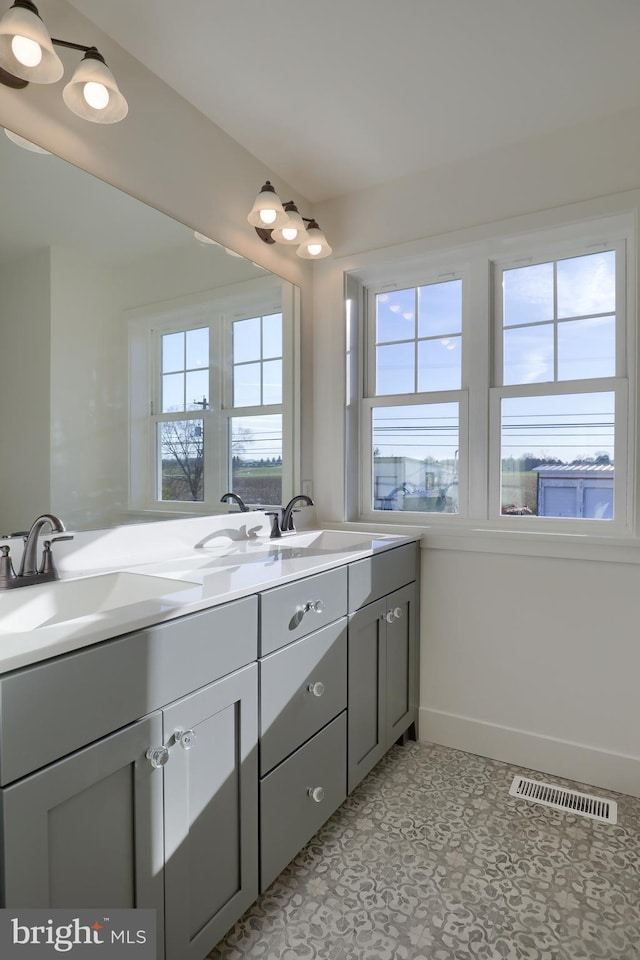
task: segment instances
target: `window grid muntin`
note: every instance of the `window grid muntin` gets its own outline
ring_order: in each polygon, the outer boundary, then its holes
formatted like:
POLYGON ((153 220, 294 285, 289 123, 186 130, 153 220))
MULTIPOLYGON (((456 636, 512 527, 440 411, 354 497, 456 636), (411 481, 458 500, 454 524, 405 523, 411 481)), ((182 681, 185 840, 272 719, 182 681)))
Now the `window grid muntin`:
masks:
MULTIPOLYGON (((561 323, 615 316, 615 375, 619 375, 624 351, 624 281, 620 282, 626 265, 625 240, 615 242, 598 244, 599 250, 586 249, 579 243, 575 243, 575 252, 564 252, 545 256, 524 258, 526 263, 520 258, 514 262, 493 262, 499 293, 495 301, 499 306, 499 317, 495 317, 498 330, 494 361, 494 384, 515 386, 518 384, 505 384, 505 352, 504 348, 505 332, 518 329, 537 328, 553 325, 553 379, 534 381, 540 383, 557 383, 566 382, 558 378, 558 328, 561 323), (583 313, 558 318, 558 264, 570 260, 574 260, 609 253, 614 254, 614 311, 583 313), (548 263, 552 264, 553 290, 553 319, 519 324, 507 324, 505 320, 504 277, 509 271, 548 263)), ((585 377, 580 379, 598 379, 585 377)))
MULTIPOLYGON (((187 367, 187 345, 188 333, 197 330, 209 330, 208 325, 200 323, 186 324, 178 329, 171 329, 164 332, 159 329, 158 344, 159 355, 158 378, 159 393, 158 400, 158 409, 164 413, 180 412, 175 410, 165 410, 165 378, 173 376, 182 376, 182 405, 181 412, 187 413, 195 408, 189 406, 190 402, 194 404, 201 402, 195 401, 187 402, 187 387, 188 373, 208 373, 208 390, 205 398, 208 406, 210 406, 212 389, 211 380, 212 375, 211 354, 211 335, 208 336, 208 363, 206 367, 202 366, 187 367), (179 334, 182 338, 182 366, 177 368, 168 370, 164 370, 164 344, 165 338, 175 336, 179 334)), ((195 409, 204 409, 201 405, 195 409)))
POLYGON ((404 344, 413 344, 413 388, 410 392, 415 394, 437 392, 438 390, 419 390, 419 344, 429 341, 460 340, 459 386, 453 389, 461 389, 464 358, 463 339, 463 320, 464 306, 462 284, 462 277, 455 272, 433 279, 405 286, 396 290, 371 290, 372 312, 369 317, 369 329, 373 329, 372 346, 369 352, 370 359, 368 365, 367 380, 370 396, 394 396, 394 393, 378 393, 378 348, 404 344), (419 336, 419 289, 457 282, 460 286, 461 313, 460 322, 460 329, 453 332, 419 336), (401 337, 391 340, 378 340, 378 308, 379 298, 394 292, 401 293, 409 290, 413 291, 413 328, 414 332, 412 337, 401 337))
POLYGON ((282 313, 272 312, 258 315, 254 317, 242 317, 234 318, 231 323, 231 383, 230 387, 232 408, 237 409, 244 409, 257 406, 275 406, 281 404, 284 391, 284 338, 282 313), (258 354, 254 359, 235 362, 234 357, 234 352, 236 324, 245 322, 254 319, 259 320, 259 347, 258 354), (236 370, 241 367, 257 366, 259 370, 259 404, 242 404, 237 402, 236 393, 236 370), (265 401, 265 377, 264 372, 265 364, 277 362, 281 363, 280 391, 281 401, 265 401), (274 316, 280 316, 280 353, 266 356, 264 344, 265 338, 264 327, 266 319, 274 316))

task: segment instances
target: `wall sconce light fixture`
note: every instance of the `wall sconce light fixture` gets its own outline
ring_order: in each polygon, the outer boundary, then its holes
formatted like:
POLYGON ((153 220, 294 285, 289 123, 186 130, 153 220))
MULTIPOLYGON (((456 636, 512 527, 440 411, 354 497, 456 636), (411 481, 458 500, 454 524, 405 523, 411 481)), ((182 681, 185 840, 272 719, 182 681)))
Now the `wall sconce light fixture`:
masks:
POLYGON ((254 226, 259 237, 266 243, 278 243, 297 246, 296 254, 302 258, 312 260, 321 259, 330 255, 332 251, 322 231, 314 219, 301 216, 294 202, 290 201, 282 204, 270 181, 265 182, 247 218, 249 223, 254 226))
POLYGON ((97 48, 50 37, 34 3, 29 0, 14 0, 13 5, 0 21, 0 82, 15 89, 23 89, 30 82, 45 84, 57 82, 63 75, 64 67, 55 50, 54 45, 84 52, 84 56, 70 80, 63 89, 63 99, 68 108, 79 117, 98 123, 115 123, 127 116, 128 104, 118 87, 114 77, 97 48))

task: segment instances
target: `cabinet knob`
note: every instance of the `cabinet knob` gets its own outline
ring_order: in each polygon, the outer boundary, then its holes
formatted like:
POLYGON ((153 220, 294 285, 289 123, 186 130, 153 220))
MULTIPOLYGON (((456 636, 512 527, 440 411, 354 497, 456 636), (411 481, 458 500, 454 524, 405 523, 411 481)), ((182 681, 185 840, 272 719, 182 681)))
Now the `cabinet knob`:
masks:
POLYGON ((307 686, 307 690, 316 697, 320 697, 324 694, 325 690, 325 685, 320 681, 313 683, 309 683, 307 686))
POLYGON ((320 615, 324 610, 325 605, 323 600, 316 600, 314 601, 308 601, 301 606, 296 609, 302 614, 310 612, 314 612, 320 615))
POLYGON ((320 786, 315 787, 309 787, 307 791, 307 795, 315 802, 320 803, 323 801, 325 793, 324 788, 320 786))
POLYGON ((402 609, 401 607, 397 607, 393 609, 394 618, 396 619, 400 619, 402 615, 402 609))
POLYGON ((174 732, 174 741, 180 744, 185 751, 190 750, 192 747, 196 738, 196 732, 192 729, 185 730, 187 731, 178 730, 174 732))
POLYGON ((155 769, 162 767, 166 764, 170 755, 169 749, 163 745, 158 747, 150 747, 146 752, 146 757, 150 762, 152 767, 155 769))
POLYGON ((385 621, 390 624, 394 622, 395 618, 393 610, 388 610, 386 614, 384 616, 385 621))

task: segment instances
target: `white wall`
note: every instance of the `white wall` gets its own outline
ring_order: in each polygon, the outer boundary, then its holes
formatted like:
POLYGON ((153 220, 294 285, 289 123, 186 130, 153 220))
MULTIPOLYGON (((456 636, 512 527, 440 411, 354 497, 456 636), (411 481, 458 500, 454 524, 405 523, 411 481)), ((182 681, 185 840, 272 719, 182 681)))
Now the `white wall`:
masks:
POLYGON ((51 362, 50 419, 51 493, 42 510, 48 506, 63 519, 68 529, 95 529, 111 525, 127 505, 127 426, 128 408, 126 344, 119 312, 116 307, 116 289, 113 271, 101 265, 95 256, 82 251, 56 247, 51 249, 51 362))
POLYGON ((49 436, 50 346, 50 255, 47 249, 2 265, 0 270, 0 434, 2 441, 0 456, 0 535, 28 528, 38 514, 33 512, 35 504, 49 506, 50 462, 49 436))
MULTIPOLYGON (((638 540, 625 548, 596 543, 583 547, 519 538, 510 541, 471 530, 463 537, 434 536, 431 530, 424 538, 422 587, 420 737, 559 775, 640 795, 640 747, 637 712, 640 651, 636 633, 640 546, 638 540)), ((616 211, 640 211, 640 109, 318 205, 315 212, 333 241, 335 256, 314 266, 314 480, 320 518, 337 522, 346 518, 344 421, 344 276, 349 270, 417 257, 434 249, 502 233, 512 234, 616 211)))

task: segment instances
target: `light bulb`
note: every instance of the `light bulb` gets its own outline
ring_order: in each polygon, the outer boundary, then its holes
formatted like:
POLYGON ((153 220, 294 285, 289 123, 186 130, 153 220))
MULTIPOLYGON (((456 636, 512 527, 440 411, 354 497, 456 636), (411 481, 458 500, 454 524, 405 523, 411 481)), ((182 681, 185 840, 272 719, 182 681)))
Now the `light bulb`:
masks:
POLYGON ((17 60, 24 66, 29 67, 35 67, 39 65, 42 59, 42 50, 39 44, 33 40, 16 34, 12 39, 11 44, 12 51, 17 60))
POLYGON ((101 83, 93 81, 89 81, 84 84, 83 91, 84 98, 88 105, 94 109, 99 110, 106 108, 109 103, 109 92, 106 86, 101 83))
POLYGON ((260 211, 260 220, 265 224, 269 225, 274 223, 277 217, 277 213, 275 209, 266 208, 260 211))
POLYGON ((322 244, 308 244, 307 249, 308 253, 312 256, 318 256, 322 251, 322 244))
POLYGON ((282 229, 282 235, 285 240, 290 241, 294 241, 298 234, 298 229, 294 227, 286 227, 282 229))

